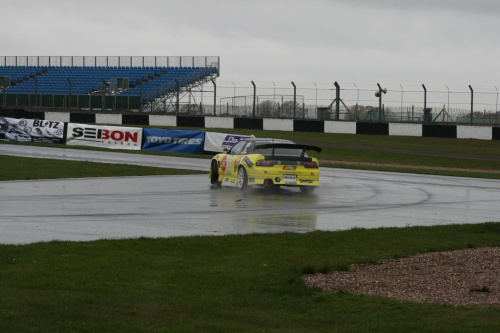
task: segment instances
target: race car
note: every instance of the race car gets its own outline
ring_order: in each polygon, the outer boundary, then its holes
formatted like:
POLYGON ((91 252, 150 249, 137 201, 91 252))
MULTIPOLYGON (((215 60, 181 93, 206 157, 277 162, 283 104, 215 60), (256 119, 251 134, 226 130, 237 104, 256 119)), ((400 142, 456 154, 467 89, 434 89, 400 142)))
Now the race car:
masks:
POLYGON ((218 154, 212 158, 209 177, 212 185, 219 186, 224 183, 237 185, 240 190, 244 190, 249 186, 261 185, 271 187, 288 186, 299 187, 302 192, 311 193, 319 184, 319 164, 317 158, 307 156, 306 150, 321 152, 321 148, 313 146, 297 144, 288 140, 264 138, 248 138, 240 141, 227 152, 218 154))

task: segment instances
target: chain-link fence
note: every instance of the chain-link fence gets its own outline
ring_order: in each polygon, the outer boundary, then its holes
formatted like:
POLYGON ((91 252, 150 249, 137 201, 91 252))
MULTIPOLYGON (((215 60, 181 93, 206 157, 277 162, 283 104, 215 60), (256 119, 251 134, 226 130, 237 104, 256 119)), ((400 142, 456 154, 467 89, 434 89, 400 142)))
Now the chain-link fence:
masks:
POLYGON ((451 123, 456 124, 461 123, 493 125, 500 123, 500 112, 498 105, 499 92, 495 86, 464 87, 401 85, 389 85, 380 91, 377 85, 346 84, 340 85, 338 91, 334 84, 308 83, 310 84, 273 82, 269 83, 248 83, 220 81, 215 85, 211 84, 204 85, 198 92, 190 92, 190 99, 199 101, 198 114, 222 116, 290 118, 300 119, 365 121, 380 122, 451 123), (213 96, 215 90, 216 95, 215 102, 213 96))

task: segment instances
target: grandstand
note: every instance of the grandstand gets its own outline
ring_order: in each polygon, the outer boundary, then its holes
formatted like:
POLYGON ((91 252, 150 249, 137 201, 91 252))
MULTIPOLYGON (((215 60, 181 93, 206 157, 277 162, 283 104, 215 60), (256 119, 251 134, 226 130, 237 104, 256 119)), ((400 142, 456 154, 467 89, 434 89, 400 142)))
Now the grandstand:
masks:
POLYGON ((187 92, 219 76, 219 57, 0 57, 0 89, 2 89, 1 104, 5 107, 70 108, 87 109, 148 110, 153 110, 154 106, 179 97, 179 93, 187 92))

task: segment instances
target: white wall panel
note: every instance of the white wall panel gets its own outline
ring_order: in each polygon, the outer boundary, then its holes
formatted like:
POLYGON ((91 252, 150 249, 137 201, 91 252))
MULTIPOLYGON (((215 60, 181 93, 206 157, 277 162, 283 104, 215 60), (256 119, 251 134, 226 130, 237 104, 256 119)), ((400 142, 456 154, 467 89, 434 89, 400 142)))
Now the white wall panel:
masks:
POLYGON ((488 126, 485 127, 481 126, 472 126, 458 125, 457 128, 457 138, 462 139, 473 139, 492 140, 492 127, 488 126))
POLYGON ((96 114, 96 123, 101 124, 122 124, 122 115, 120 114, 98 114, 100 113, 96 114))
POLYGON ((389 135, 392 136, 422 136, 422 125, 420 124, 415 124, 393 123, 389 123, 389 135))
POLYGON ((333 121, 325 121, 324 126, 324 132, 327 133, 350 134, 356 134, 356 122, 333 121))
POLYGON ((214 117, 206 116, 205 119, 205 128, 220 128, 233 129, 234 127, 234 118, 232 117, 214 117))
POLYGON ((293 131, 293 120, 291 119, 280 119, 266 118, 264 119, 263 120, 263 129, 266 130, 289 131, 293 131))
POLYGON ((149 124, 155 126, 153 125, 162 126, 173 126, 173 127, 177 126, 177 117, 173 115, 150 115, 149 118, 149 124))
POLYGON ((45 112, 45 120, 55 121, 64 122, 69 122, 70 120, 70 113, 64 112, 45 112))

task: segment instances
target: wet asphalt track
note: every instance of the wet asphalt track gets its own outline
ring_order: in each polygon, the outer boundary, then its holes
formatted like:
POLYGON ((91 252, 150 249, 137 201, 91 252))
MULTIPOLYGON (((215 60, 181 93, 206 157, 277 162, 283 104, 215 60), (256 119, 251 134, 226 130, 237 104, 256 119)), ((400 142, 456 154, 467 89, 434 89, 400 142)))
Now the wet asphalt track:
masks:
MULTIPOLYGON (((164 237, 187 235, 214 235, 275 232, 303 232, 315 230, 339 230, 357 227, 369 228, 414 225, 434 225, 458 223, 476 223, 500 220, 500 181, 410 174, 327 168, 321 168, 321 187, 312 195, 304 196, 297 189, 283 188, 278 192, 253 189, 243 193, 236 188, 227 185, 217 189, 210 187, 208 175, 98 178, 0 182, 0 243, 14 244, 56 240, 92 240, 105 238, 164 237)), ((208 170, 210 161, 194 159, 107 152, 83 151, 70 149, 19 146, 0 144, 0 155, 15 155, 46 158, 89 160, 111 163, 121 163, 202 170, 208 170)))

